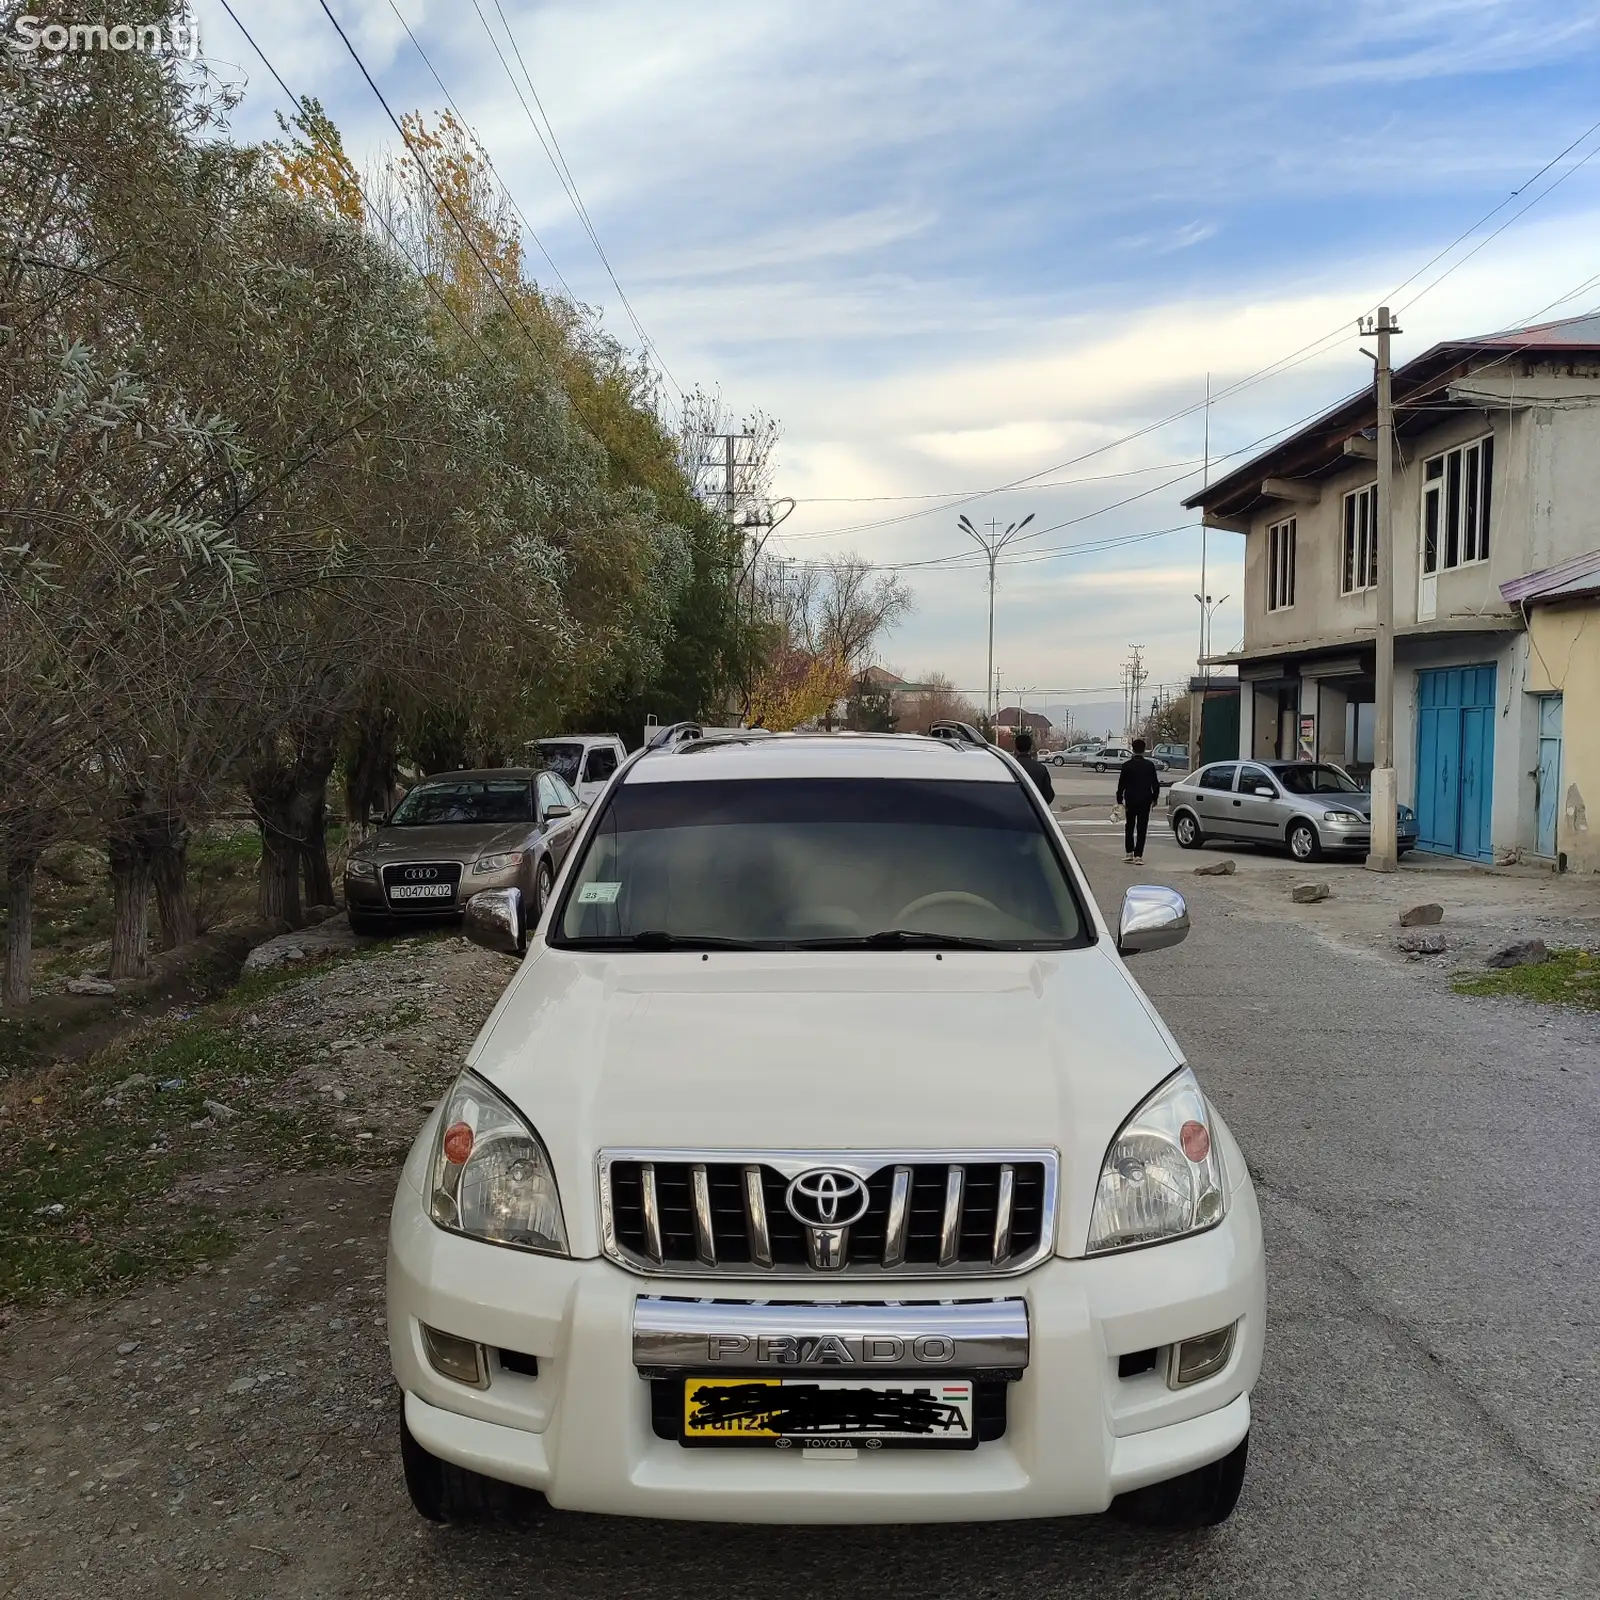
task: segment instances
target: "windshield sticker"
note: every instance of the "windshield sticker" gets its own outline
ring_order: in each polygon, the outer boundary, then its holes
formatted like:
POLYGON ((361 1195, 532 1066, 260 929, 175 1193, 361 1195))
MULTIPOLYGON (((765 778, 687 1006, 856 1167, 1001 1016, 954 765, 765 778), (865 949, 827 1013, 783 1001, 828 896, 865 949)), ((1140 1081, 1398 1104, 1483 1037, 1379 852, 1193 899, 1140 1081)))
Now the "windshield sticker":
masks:
POLYGON ((607 882, 593 881, 580 886, 577 898, 578 904, 611 904, 616 901, 622 886, 620 882, 607 882))

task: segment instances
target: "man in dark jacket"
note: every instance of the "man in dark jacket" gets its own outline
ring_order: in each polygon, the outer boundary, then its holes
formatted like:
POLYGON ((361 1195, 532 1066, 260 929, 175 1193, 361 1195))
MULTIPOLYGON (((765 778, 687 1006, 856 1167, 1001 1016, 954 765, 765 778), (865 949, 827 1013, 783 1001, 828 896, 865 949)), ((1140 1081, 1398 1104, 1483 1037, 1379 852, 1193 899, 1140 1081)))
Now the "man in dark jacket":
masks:
POLYGON ((1034 743, 1031 733, 1019 729, 1014 740, 1014 749, 1017 758, 1048 805, 1052 803, 1054 798, 1053 784, 1046 768, 1033 754, 1034 743))
POLYGON ((1125 807, 1125 828, 1126 862, 1141 865, 1151 809, 1160 796, 1160 781, 1158 769, 1145 755, 1145 741, 1136 738, 1132 743, 1133 755, 1119 769, 1116 803, 1125 807))

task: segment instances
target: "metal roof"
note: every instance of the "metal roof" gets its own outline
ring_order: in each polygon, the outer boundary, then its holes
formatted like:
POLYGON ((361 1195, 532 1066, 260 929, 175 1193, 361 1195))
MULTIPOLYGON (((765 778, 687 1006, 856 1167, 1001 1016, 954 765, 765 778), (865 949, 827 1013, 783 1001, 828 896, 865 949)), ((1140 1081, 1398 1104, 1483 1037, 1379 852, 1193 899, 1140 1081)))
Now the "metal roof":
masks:
POLYGON ((1512 604, 1542 603, 1600 593, 1600 548, 1566 561, 1507 582, 1500 586, 1502 596, 1512 604))

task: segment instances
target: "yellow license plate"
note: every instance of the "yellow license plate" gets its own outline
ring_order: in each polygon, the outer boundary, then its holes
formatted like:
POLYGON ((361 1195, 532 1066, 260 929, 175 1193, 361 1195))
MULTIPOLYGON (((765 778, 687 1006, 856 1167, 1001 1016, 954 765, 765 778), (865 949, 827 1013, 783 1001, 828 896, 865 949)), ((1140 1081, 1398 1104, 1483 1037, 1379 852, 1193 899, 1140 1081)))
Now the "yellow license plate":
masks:
POLYGON ((973 1386, 970 1380, 893 1380, 730 1378, 689 1378, 684 1385, 683 1438, 703 1441, 836 1439, 853 1437, 914 1442, 967 1444, 973 1441, 973 1386))

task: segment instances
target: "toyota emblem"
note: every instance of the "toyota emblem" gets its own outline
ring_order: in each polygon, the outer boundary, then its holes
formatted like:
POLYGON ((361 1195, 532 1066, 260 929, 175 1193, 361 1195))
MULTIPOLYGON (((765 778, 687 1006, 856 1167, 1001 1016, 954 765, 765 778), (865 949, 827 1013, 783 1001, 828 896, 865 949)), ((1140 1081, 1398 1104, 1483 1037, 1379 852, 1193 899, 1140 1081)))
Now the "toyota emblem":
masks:
POLYGON ((859 1220, 868 1210, 869 1196, 866 1183, 853 1173, 839 1169, 823 1168, 804 1172, 791 1182, 786 1193, 786 1205, 792 1216, 805 1226, 816 1228, 844 1228, 859 1220))

